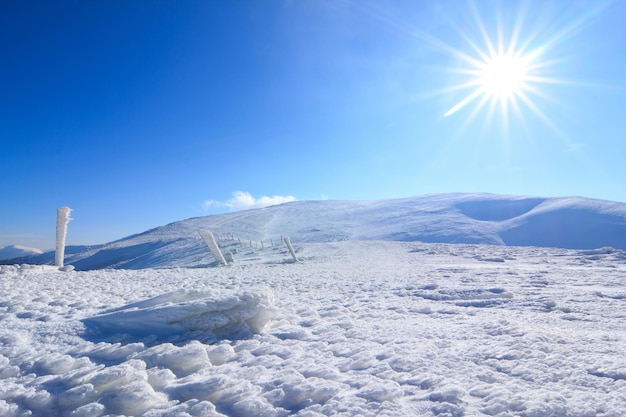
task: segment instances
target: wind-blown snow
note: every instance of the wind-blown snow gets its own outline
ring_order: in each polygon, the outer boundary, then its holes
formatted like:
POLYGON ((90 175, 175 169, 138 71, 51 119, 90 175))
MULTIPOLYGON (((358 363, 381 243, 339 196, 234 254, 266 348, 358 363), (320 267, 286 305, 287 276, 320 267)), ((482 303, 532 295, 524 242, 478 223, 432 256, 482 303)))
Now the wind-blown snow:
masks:
POLYGON ((541 248, 407 242, 348 242, 295 244, 301 263, 285 263, 285 253, 269 248, 254 250, 231 267, 186 269, 108 270, 61 272, 42 267, 4 266, 0 270, 0 416, 102 416, 109 415, 160 416, 377 416, 616 417, 626 415, 626 254, 619 249, 569 250, 541 248), (231 319, 218 333, 212 325, 221 314, 231 319))

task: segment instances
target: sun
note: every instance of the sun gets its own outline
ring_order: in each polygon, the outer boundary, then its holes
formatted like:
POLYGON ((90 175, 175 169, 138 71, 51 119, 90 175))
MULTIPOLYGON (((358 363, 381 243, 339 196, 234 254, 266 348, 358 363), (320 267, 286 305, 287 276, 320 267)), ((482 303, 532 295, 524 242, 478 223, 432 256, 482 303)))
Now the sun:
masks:
POLYGON ((473 115, 489 103, 490 115, 498 107, 506 118, 509 109, 513 108, 519 114, 522 103, 536 112, 536 108, 530 96, 540 94, 539 87, 541 83, 553 82, 551 80, 538 74, 539 70, 545 67, 546 63, 541 61, 541 47, 530 52, 513 42, 506 48, 495 48, 493 40, 486 38, 487 46, 483 50, 473 45, 478 56, 471 56, 464 53, 457 53, 467 65, 455 71, 465 76, 465 81, 455 86, 453 90, 471 90, 464 98, 446 112, 443 116, 450 116, 475 101, 478 103, 473 115))
POLYGON ((487 108, 490 119, 498 111, 505 122, 509 119, 509 113, 513 112, 521 119, 524 107, 544 120, 545 118, 534 101, 540 97, 546 97, 542 87, 559 81, 553 77, 547 76, 554 61, 546 58, 546 54, 549 49, 549 44, 557 42, 539 42, 536 35, 525 36, 522 24, 524 13, 515 14, 515 19, 509 21, 509 25, 504 25, 503 19, 496 19, 497 23, 491 32, 475 7, 473 13, 477 31, 472 35, 465 31, 456 28, 466 45, 462 49, 439 44, 456 59, 457 64, 447 70, 460 76, 459 82, 448 88, 447 92, 466 92, 443 116, 452 116, 472 103, 474 108, 469 117, 468 121, 474 118, 483 108, 487 108))
POLYGON ((510 49, 506 52, 497 52, 493 50, 489 53, 480 52, 480 58, 467 59, 470 68, 465 68, 459 71, 467 77, 466 81, 454 87, 455 90, 473 89, 463 99, 447 111, 443 116, 450 116, 465 107, 472 102, 478 101, 477 108, 474 113, 490 103, 490 112, 499 107, 503 113, 509 108, 515 108, 519 113, 520 102, 534 108, 530 95, 538 92, 538 84, 547 80, 534 74, 541 64, 536 61, 537 54, 530 53, 526 54, 521 50, 510 49))
POLYGON ((507 54, 498 54, 488 59, 479 69, 478 73, 480 88, 484 93, 491 98, 502 99, 511 99, 528 89, 529 75, 530 69, 525 60, 518 56, 507 54))

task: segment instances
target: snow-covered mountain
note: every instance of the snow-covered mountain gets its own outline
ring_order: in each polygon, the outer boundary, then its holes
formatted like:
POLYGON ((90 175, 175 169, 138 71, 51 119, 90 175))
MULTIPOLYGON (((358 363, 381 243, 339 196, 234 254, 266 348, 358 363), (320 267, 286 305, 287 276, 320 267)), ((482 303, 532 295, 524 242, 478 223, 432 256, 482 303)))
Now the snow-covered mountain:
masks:
MULTIPOLYGON (((222 240, 220 244, 227 246, 226 251, 257 250, 279 250, 280 235, 289 236, 294 243, 358 240, 413 241, 436 243, 462 243, 590 249, 604 247, 626 249, 626 204, 578 197, 544 198, 496 195, 490 194, 435 194, 399 199, 372 201, 298 201, 265 208, 194 218, 176 222, 97 247, 69 247, 66 253, 66 264, 71 264, 80 270, 111 268, 137 269, 151 267, 198 266, 214 261, 197 232, 202 229, 211 230, 215 235, 228 236, 236 240, 222 240)), ((36 257, 29 257, 28 263, 50 263, 54 255, 47 253, 36 257)))
POLYGON ((11 245, 1 248, 0 249, 0 261, 14 258, 30 256, 39 255, 43 253, 43 251, 39 249, 25 246, 17 245, 11 245))

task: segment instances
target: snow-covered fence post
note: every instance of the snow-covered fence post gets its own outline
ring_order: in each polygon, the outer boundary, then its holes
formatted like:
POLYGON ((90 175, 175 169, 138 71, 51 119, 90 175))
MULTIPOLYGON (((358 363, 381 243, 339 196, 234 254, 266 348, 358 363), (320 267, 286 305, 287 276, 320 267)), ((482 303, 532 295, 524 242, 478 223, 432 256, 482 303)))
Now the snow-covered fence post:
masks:
POLYGON ((217 244, 213 235, 210 231, 204 230, 200 230, 199 233, 202 238, 216 260, 222 265, 226 265, 227 263, 222 253, 217 244))
POLYGON ((283 239, 283 240, 289 251, 295 262, 299 262, 299 261, 291 244, 289 237, 285 236, 283 239))
POLYGON ((66 206, 64 206, 57 209, 56 237, 55 267, 64 268, 65 241, 66 243, 67 225, 70 220, 71 220, 70 215, 72 209, 66 206))
POLYGON ((228 264, 232 264, 234 263, 234 259, 233 254, 232 252, 226 252, 223 254, 225 259, 228 264))

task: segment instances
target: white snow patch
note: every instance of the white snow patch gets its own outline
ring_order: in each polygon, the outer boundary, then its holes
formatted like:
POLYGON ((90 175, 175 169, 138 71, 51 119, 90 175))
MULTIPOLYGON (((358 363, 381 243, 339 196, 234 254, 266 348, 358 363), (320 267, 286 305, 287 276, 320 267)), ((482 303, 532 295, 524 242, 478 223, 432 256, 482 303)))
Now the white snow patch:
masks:
POLYGON ((0 275, 0 416, 60 416, 225 417, 262 416, 266 417, 377 416, 614 417, 626 415, 626 402, 624 286, 626 267, 620 252, 545 249, 536 247, 503 249, 489 246, 349 241, 326 244, 303 244, 300 250, 308 256, 305 263, 265 263, 272 254, 253 254, 258 260, 219 269, 114 270, 65 273, 21 266, 0 275), (483 262, 500 256, 507 262, 483 262))

